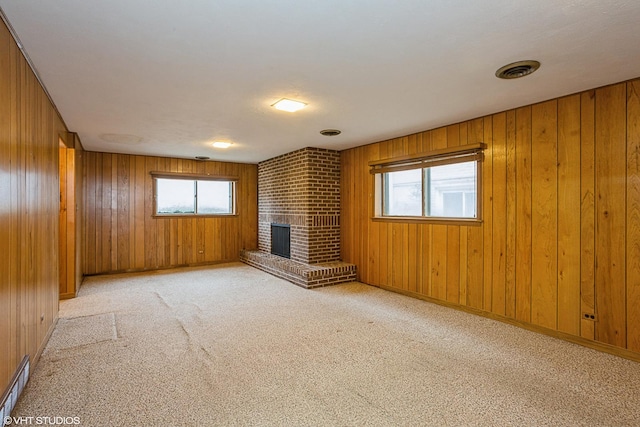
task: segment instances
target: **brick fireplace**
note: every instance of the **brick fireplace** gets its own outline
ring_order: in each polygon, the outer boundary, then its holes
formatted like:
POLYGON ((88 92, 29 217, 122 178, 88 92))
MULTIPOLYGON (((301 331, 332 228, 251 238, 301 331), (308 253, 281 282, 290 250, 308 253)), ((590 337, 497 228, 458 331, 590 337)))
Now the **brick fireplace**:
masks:
POLYGON ((337 151, 308 147, 258 163, 258 208, 259 220, 258 251, 242 251, 241 260, 249 264, 304 287, 322 286, 355 280, 355 265, 340 262, 340 155, 337 151), (271 254, 273 224, 289 226, 290 236, 290 259, 271 254))

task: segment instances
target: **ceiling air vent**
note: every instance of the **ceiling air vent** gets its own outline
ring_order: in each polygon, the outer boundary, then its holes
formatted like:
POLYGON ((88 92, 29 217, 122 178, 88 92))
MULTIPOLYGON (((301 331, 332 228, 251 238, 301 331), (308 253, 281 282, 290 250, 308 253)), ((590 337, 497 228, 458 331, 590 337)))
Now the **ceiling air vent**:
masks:
POLYGON ((526 60, 524 61, 520 61, 505 65, 496 71, 495 75, 499 78, 504 79, 513 79, 523 77, 528 75, 532 73, 537 70, 540 66, 540 62, 533 60, 526 60))
POLYGON ((341 134, 341 131, 336 129, 324 129, 326 130, 321 130, 320 133, 325 136, 335 136, 341 134))

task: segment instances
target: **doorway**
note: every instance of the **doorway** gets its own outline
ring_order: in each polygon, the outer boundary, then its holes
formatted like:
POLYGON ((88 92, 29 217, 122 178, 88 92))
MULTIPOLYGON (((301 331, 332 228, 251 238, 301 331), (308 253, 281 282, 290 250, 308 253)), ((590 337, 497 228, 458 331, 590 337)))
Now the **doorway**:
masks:
POLYGON ((59 299, 66 299, 73 298, 77 295, 76 276, 77 267, 76 262, 76 220, 77 207, 76 194, 76 184, 75 149, 67 147, 62 137, 59 140, 59 165, 60 199, 59 222, 59 299))

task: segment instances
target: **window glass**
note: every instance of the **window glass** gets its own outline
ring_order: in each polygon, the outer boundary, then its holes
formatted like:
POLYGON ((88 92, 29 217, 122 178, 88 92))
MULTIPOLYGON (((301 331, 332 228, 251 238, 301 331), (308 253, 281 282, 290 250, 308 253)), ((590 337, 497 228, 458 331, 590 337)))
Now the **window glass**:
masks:
POLYGON ((397 216, 403 215, 418 216, 422 215, 422 169, 385 173, 385 186, 386 194, 384 206, 384 215, 397 216))
POLYGON ((228 214, 232 213, 232 183, 228 181, 197 181, 197 210, 198 214, 228 214))
POLYGON ((194 205, 195 180, 171 179, 157 178, 156 187, 156 201, 157 213, 162 214, 182 214, 195 213, 194 205))
POLYGON ((428 189, 429 197, 427 201, 428 206, 427 209, 428 216, 441 217, 474 218, 476 215, 475 197, 476 191, 476 161, 437 166, 425 169, 426 173, 426 181, 425 185, 428 189))
POLYGON ((378 206, 376 212, 381 212, 382 216, 397 217, 415 217, 465 219, 471 219, 478 218, 477 194, 478 188, 478 159, 470 160, 454 162, 428 167, 381 173, 380 189, 376 193, 378 206))
POLYGON ((156 214, 161 215, 231 215, 235 213, 235 182, 226 180, 167 178, 156 177, 155 193, 156 209, 156 214))

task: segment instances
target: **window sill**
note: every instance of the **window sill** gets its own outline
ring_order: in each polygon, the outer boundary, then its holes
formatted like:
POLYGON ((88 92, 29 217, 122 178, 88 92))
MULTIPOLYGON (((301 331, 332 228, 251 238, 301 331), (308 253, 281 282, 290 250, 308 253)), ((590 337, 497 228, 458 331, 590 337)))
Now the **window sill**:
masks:
POLYGON ((370 219, 375 222, 405 223, 435 224, 444 225, 473 226, 482 226, 482 220, 474 218, 470 219, 462 218, 450 218, 434 217, 392 216, 377 216, 370 219))

